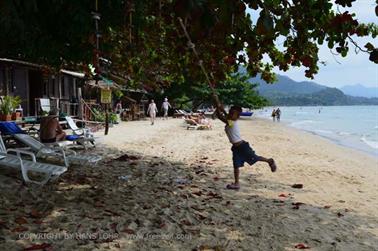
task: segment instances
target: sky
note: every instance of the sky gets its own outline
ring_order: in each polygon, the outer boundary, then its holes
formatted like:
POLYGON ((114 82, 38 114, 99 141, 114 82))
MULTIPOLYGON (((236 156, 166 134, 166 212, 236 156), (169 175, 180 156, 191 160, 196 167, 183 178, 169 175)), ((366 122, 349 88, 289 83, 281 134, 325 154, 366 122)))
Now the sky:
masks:
MULTIPOLYGON (((347 85, 361 84, 368 87, 378 87, 378 64, 375 64, 369 60, 369 54, 362 52, 355 54, 354 47, 350 46, 348 54, 346 58, 339 56, 334 56, 330 51, 325 42, 324 44, 320 46, 319 55, 319 61, 326 61, 326 66, 320 65, 318 73, 313 80, 306 78, 304 75, 305 67, 300 67, 292 68, 286 72, 279 71, 277 67, 275 70, 276 73, 287 76, 296 81, 313 81, 317 83, 331 87, 341 87, 347 85)), ((346 11, 356 13, 356 17, 359 22, 373 22, 378 24, 378 18, 375 14, 375 0, 358 0, 353 3, 351 8, 338 8, 342 12, 346 11)), ((368 41, 378 48, 378 37, 374 38, 360 38, 354 37, 354 39, 362 48, 368 41)), ((252 9, 250 12, 255 24, 258 17, 252 9)))

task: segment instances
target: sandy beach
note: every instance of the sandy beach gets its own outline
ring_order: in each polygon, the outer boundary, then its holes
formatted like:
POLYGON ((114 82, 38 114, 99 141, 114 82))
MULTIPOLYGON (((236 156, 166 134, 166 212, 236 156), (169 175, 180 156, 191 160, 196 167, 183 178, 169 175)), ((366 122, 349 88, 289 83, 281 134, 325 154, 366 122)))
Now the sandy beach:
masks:
POLYGON ((181 119, 158 120, 153 127, 148 121, 125 122, 111 128, 109 135, 104 137, 102 131, 98 132, 98 147, 90 152, 103 155, 104 160, 96 166, 73 166, 57 180, 42 187, 33 185, 23 186, 19 172, 0 168, 0 250, 22 250, 28 248, 36 248, 48 250, 295 250, 308 247, 312 250, 378 250, 378 160, 366 154, 340 146, 317 136, 265 120, 254 118, 240 121, 242 135, 259 155, 275 158, 279 170, 273 174, 264 162, 241 169, 241 189, 237 191, 226 190, 224 186, 233 181, 232 157, 229 144, 220 121, 212 121, 214 130, 186 130, 181 119), (304 188, 292 188, 293 184, 302 184, 304 188))

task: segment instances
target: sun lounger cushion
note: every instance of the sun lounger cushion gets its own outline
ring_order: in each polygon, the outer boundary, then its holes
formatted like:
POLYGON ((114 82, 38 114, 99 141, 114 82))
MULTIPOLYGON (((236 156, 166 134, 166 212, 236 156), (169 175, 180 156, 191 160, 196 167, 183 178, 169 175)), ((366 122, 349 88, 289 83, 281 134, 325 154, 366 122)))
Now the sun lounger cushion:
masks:
POLYGON ((20 134, 24 134, 25 132, 14 122, 1 122, 0 125, 0 130, 3 135, 9 135, 20 134))
POLYGON ((66 138, 66 140, 73 141, 77 140, 81 137, 80 136, 76 135, 67 135, 66 138))

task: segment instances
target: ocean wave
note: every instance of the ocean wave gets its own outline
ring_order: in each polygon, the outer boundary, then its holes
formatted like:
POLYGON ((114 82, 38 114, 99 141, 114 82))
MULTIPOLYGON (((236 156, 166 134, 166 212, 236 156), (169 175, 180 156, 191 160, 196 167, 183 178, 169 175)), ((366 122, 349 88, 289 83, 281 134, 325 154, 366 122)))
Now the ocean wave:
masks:
POLYGON ((337 132, 337 134, 341 136, 345 136, 352 135, 352 133, 346 132, 340 131, 342 132, 337 132))
POLYGON ((368 140, 364 137, 362 137, 361 140, 362 141, 366 144, 372 148, 377 149, 378 149, 378 143, 377 141, 369 140, 368 140))
POLYGON ((298 126, 309 124, 314 124, 319 123, 319 122, 311 120, 301 120, 303 121, 292 122, 290 125, 295 127, 298 126))
POLYGON ((314 130, 314 132, 324 134, 334 134, 334 132, 332 131, 326 130, 316 129, 318 130, 314 130))

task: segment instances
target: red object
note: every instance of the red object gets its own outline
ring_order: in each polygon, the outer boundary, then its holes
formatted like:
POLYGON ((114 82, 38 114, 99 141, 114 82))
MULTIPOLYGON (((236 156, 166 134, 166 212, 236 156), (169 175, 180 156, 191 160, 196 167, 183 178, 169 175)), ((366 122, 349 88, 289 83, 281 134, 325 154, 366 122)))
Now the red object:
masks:
POLYGON ((284 198, 288 197, 286 194, 283 193, 278 196, 279 197, 286 197, 284 198))
POLYGON ((45 243, 41 244, 37 244, 33 245, 30 247, 24 249, 24 251, 37 250, 52 250, 52 248, 51 244, 45 243))
POLYGON ((310 247, 305 244, 301 243, 297 244, 295 246, 296 249, 310 249, 310 247))

